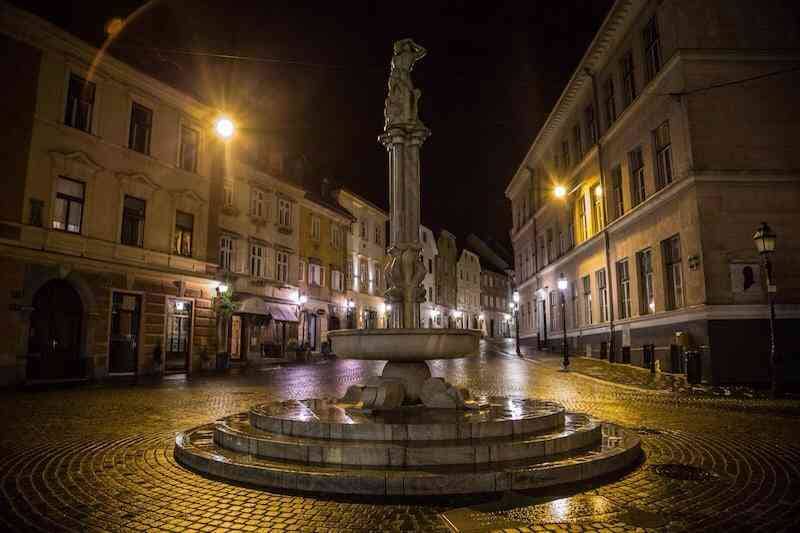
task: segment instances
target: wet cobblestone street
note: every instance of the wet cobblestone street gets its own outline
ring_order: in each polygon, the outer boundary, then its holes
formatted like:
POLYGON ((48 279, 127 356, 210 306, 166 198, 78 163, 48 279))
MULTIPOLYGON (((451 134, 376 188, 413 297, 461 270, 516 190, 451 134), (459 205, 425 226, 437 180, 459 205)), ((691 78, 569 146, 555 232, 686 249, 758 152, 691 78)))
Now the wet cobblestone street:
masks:
POLYGON ((800 403, 789 400, 702 398, 639 391, 590 380, 516 357, 511 343, 484 344, 479 358, 432 362, 433 373, 478 393, 529 396, 561 402, 568 408, 634 429, 642 436, 646 459, 642 465, 602 486, 573 488, 549 495, 514 493, 499 497, 471 497, 446 500, 384 501, 273 493, 205 478, 177 465, 172 455, 175 433, 268 400, 342 395, 347 386, 379 372, 382 363, 336 360, 257 371, 185 378, 176 376, 154 384, 93 386, 3 393, 0 400, 6 428, 0 436, 0 487, 4 502, 0 509, 0 529, 27 531, 129 531, 134 530, 195 531, 449 531, 441 513, 457 517, 459 508, 469 507, 486 517, 485 530, 623 531, 640 529, 710 531, 797 530, 800 526, 800 403))

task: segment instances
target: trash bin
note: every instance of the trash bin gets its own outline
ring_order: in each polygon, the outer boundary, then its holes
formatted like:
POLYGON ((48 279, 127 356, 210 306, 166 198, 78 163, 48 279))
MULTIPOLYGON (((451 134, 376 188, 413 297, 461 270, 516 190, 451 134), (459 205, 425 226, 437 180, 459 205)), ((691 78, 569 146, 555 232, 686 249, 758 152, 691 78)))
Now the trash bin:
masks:
POLYGON ((701 355, 699 351, 695 350, 687 350, 685 354, 686 360, 686 370, 687 382, 690 384, 698 384, 701 382, 702 374, 701 355))

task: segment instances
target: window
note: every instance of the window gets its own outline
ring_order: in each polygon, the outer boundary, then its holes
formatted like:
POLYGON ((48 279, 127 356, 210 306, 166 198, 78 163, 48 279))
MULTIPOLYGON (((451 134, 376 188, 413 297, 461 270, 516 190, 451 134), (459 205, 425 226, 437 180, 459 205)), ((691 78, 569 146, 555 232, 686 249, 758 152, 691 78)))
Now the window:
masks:
POLYGON ((673 174, 671 152, 671 147, 669 126, 669 122, 663 122, 653 133, 656 162, 656 169, 657 185, 659 189, 671 183, 673 179, 673 174))
POLYGON ((662 251, 664 259, 666 282, 666 303, 668 309, 676 309, 684 306, 684 300, 681 262, 680 238, 678 234, 668 239, 662 241, 662 251))
POLYGON ((250 263, 250 273, 253 278, 265 278, 265 261, 266 251, 264 246, 257 244, 251 244, 250 263))
POLYGON ((331 244, 334 249, 339 249, 340 247, 341 231, 339 227, 331 221, 330 227, 331 231, 331 244))
POLYGON ((606 270, 602 269, 596 272, 596 276, 599 298, 600 318, 600 322, 605 322, 609 320, 608 294, 606 270))
POLYGON ((382 238, 380 225, 376 224, 374 230, 374 240, 375 244, 380 245, 382 244, 382 238))
POLYGON ((233 255, 234 249, 234 239, 230 236, 223 236, 220 238, 219 253, 219 264, 221 269, 225 271, 231 271, 234 259, 233 255))
POLYGON ((572 317, 574 327, 578 327, 580 317, 579 317, 578 292, 578 284, 573 282, 571 285, 571 295, 573 316, 572 317))
POLYGON ((67 98, 64 123, 69 126, 87 132, 91 132, 95 94, 95 84, 71 73, 68 85, 67 98))
POLYGON ((125 245, 143 247, 143 239, 146 202, 141 199, 125 195, 123 205, 123 214, 121 230, 121 243, 125 245))
POLYGON ((637 253, 637 260, 639 283, 640 314, 644 315, 655 313, 654 291, 652 263, 652 250, 648 248, 637 253))
POLYGON ((428 272, 431 274, 433 274, 433 260, 429 258, 428 261, 428 272))
POLYGON ((289 201, 279 197, 278 202, 279 219, 278 222, 280 226, 286 227, 290 227, 292 223, 291 210, 291 205, 289 201))
POLYGON ((641 147, 637 147, 628 154, 632 194, 632 205, 635 206, 641 203, 645 199, 646 195, 644 176, 644 161, 642 155, 642 151, 641 147))
POLYGON ((232 183, 225 183, 223 189, 223 202, 225 207, 233 208, 234 204, 234 189, 232 183))
POLYGON ((433 291, 432 287, 428 287, 427 293, 429 302, 433 302, 433 291))
POLYGON ((265 194, 262 190, 256 188, 252 188, 251 195, 251 216, 261 219, 266 217, 265 194))
POLYGON ((360 224, 360 236, 363 240, 367 238, 367 226, 366 221, 362 220, 360 224))
POLYGON ((129 148, 138 152, 149 155, 152 125, 152 110, 133 101, 130 121, 129 142, 129 148))
POLYGON ((566 169, 570 168, 570 155, 569 144, 568 140, 563 140, 561 148, 562 148, 561 160, 562 160, 563 168, 566 169))
POLYGON ((331 270, 331 289, 341 292, 343 291, 343 284, 342 275, 340 271, 336 270, 331 270))
POLYGON ((546 231, 547 243, 547 262, 553 262, 556 256, 553 234, 553 229, 549 227, 546 231))
POLYGON ((422 241, 423 243, 427 243, 427 234, 426 232, 422 232, 422 241))
POLYGON ((73 180, 67 178, 59 177, 56 184, 56 197, 54 209, 53 228, 73 233, 81 233, 83 212, 85 197, 85 184, 81 182, 73 180))
POLYGON ((556 315, 557 311, 557 297, 556 291, 552 291, 549 293, 550 313, 550 330, 555 331, 557 327, 557 319, 556 315))
POLYGON ((558 231, 559 251, 559 255, 563 255, 567 250, 567 245, 565 235, 561 228, 559 226, 558 231))
POLYGON ((323 286, 323 268, 319 265, 310 262, 308 266, 309 270, 308 279, 309 284, 317 286, 323 286))
POLYGON ((592 200, 592 212, 594 232, 597 233, 604 227, 603 206, 602 207, 603 196, 601 187, 598 185, 593 187, 591 196, 592 200))
POLYGON ((636 97, 636 88, 634 68, 633 55, 632 51, 630 49, 622 58, 620 61, 620 66, 622 74, 622 83, 623 103, 625 107, 631 104, 636 97))
POLYGON ((575 216, 574 209, 574 205, 569 205, 568 214, 567 213, 568 218, 567 231, 567 250, 574 248, 575 238, 575 227, 574 220, 575 216))
POLYGON ((174 245, 174 253, 184 256, 192 257, 192 245, 193 229, 194 215, 177 210, 176 215, 174 245))
POLYGON ((589 236, 588 227, 588 223, 586 211, 585 196, 583 195, 579 195, 577 201, 578 210, 579 226, 580 233, 579 238, 582 241, 586 240, 589 236))
POLYGON ((646 82, 652 80, 659 71, 661 67, 661 55, 660 38, 656 16, 654 15, 647 23, 642 33, 642 38, 644 45, 644 53, 646 68, 646 82))
POLYGON ((573 146, 575 151, 576 157, 576 163, 580 162, 583 155, 582 137, 581 130, 581 126, 578 122, 573 128, 573 146))
POLYGON ((615 98, 613 77, 609 77, 604 84, 603 89, 605 99, 604 100, 606 119, 606 127, 609 128, 613 124, 617 117, 616 112, 615 98))
POLYGON ((583 316, 585 325, 589 325, 593 323, 592 311, 591 279, 589 275, 582 277, 583 291, 583 316))
POLYGON ((617 165, 612 170, 612 190, 613 212, 614 219, 621 217, 624 213, 624 202, 622 190, 622 175, 621 166, 617 165))
POLYGON ((315 216, 311 216, 311 238, 316 241, 320 240, 321 227, 321 222, 319 218, 315 216))
POLYGON ((306 270, 307 266, 305 261, 301 260, 299 260, 298 265, 298 281, 301 282, 305 282, 306 276, 306 270))
POLYGON ((360 289, 362 292, 366 292, 368 288, 369 276, 369 265, 367 259, 362 259, 360 262, 359 267, 360 289))
POLYGON ((619 306, 619 318, 623 319, 631 317, 630 281, 628 259, 623 259, 617 263, 617 274, 619 306))
POLYGON ((289 261, 289 257, 288 253, 281 251, 277 251, 276 256, 276 279, 284 283, 288 281, 289 261))
POLYGON ((199 139, 199 134, 196 129, 186 126, 181 126, 180 164, 180 168, 192 172, 197 172, 197 167, 199 139))
POLYGON ((595 115, 594 111, 593 106, 589 105, 585 110, 586 127, 587 131, 588 145, 590 145, 586 148, 593 146, 597 141, 598 136, 597 133, 597 126, 595 120, 595 115))

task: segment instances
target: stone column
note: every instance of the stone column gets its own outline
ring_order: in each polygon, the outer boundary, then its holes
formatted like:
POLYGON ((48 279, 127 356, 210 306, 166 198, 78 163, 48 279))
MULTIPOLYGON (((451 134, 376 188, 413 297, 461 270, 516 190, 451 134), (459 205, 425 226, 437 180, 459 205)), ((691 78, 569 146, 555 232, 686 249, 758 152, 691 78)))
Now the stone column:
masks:
POLYGON ((419 154, 421 145, 431 133, 419 120, 406 124, 395 124, 388 126, 378 140, 386 147, 389 157, 390 201, 390 261, 386 268, 386 277, 389 287, 385 295, 392 308, 389 325, 393 328, 420 328, 420 303, 425 300, 425 291, 421 284, 427 271, 422 258, 422 247, 419 241, 420 213, 420 187, 419 154))

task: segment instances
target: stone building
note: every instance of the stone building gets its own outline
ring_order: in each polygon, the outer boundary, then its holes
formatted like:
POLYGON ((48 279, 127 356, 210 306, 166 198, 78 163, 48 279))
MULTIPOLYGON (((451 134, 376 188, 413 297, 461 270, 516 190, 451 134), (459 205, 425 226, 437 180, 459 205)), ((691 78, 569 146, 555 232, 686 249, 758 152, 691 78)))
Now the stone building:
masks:
POLYGON ((477 329, 483 329, 481 322, 480 292, 481 264, 477 254, 467 249, 462 249, 457 265, 457 303, 456 326, 464 328, 477 329))
POLYGON ((207 242, 212 138, 210 131, 214 110, 107 55, 37 17, 4 3, 0 10, 1 62, 14 79, 7 85, 2 105, 9 127, 4 135, 5 190, 0 198, 0 309, 0 383, 9 384, 41 380, 94 379, 110 375, 152 374, 173 371, 195 372, 216 354, 214 323, 215 269, 207 242))
POLYGON ((356 222, 356 218, 337 203, 336 204, 324 188, 321 196, 307 192, 300 205, 299 246, 299 270, 298 278, 301 296, 299 338, 313 351, 321 350, 323 342, 327 342, 327 331, 345 327, 347 307, 346 266, 350 260, 347 244, 347 236, 351 223, 356 222))
POLYGON ((435 302, 437 306, 436 326, 450 328, 455 327, 455 314, 457 310, 457 269, 458 255, 456 237, 447 230, 441 230, 437 242, 438 254, 434 260, 435 276, 435 302))
POLYGON ((346 189, 337 189, 334 193, 339 205, 356 217, 347 234, 347 248, 349 255, 346 267, 347 303, 346 323, 344 327, 362 329, 385 328, 388 319, 384 299, 384 293, 386 286, 384 270, 386 263, 386 224, 388 220, 388 213, 362 197, 346 189))
POLYGON ((298 331, 299 233, 300 204, 306 192, 293 184, 245 163, 236 156, 236 138, 229 140, 227 160, 230 166, 224 167, 223 175, 213 177, 216 194, 212 195, 212 220, 208 232, 218 237, 209 244, 215 247, 220 278, 233 290, 233 300, 237 302, 237 310, 220 328, 220 349, 228 354, 232 363, 257 364, 263 360, 284 356, 289 343, 298 339, 298 331))
POLYGON ((672 372, 684 372, 682 350, 688 345, 701 351, 703 379, 714 383, 766 381, 769 375, 766 288, 752 236, 762 220, 769 222, 780 238, 776 256, 778 337, 787 365, 797 356, 800 284, 792 269, 800 260, 800 175, 800 154, 791 143, 800 121, 795 89, 800 81, 798 48, 800 33, 789 3, 722 2, 620 0, 616 1, 505 191, 513 213, 512 239, 521 297, 520 333, 525 342, 558 347, 562 337, 558 280, 563 275, 569 287, 565 290, 568 341, 572 351, 672 372))
POLYGON ((428 228, 420 225, 420 242, 422 246, 422 252, 423 260, 426 270, 426 274, 421 285, 425 288, 426 300, 420 304, 420 317, 421 327, 428 328, 436 327, 437 319, 437 306, 435 300, 436 287, 435 278, 435 264, 438 251, 436 240, 432 231, 428 228))
POLYGON ((483 329, 486 336, 491 338, 510 337, 514 335, 513 326, 513 312, 509 305, 512 301, 511 296, 511 279, 505 272, 499 272, 494 265, 489 264, 484 266, 481 273, 480 293, 481 297, 481 306, 483 318, 483 329))

